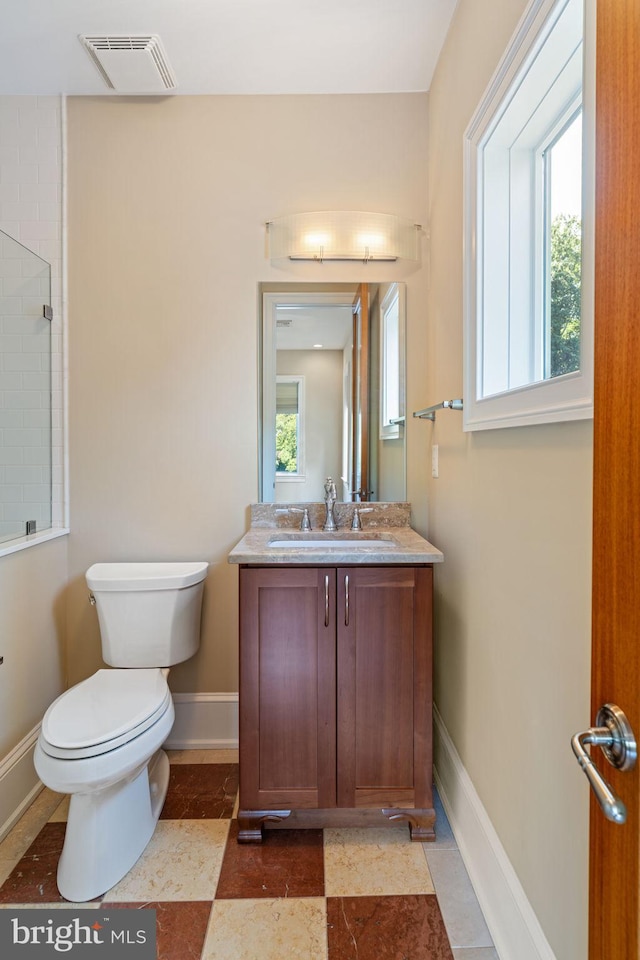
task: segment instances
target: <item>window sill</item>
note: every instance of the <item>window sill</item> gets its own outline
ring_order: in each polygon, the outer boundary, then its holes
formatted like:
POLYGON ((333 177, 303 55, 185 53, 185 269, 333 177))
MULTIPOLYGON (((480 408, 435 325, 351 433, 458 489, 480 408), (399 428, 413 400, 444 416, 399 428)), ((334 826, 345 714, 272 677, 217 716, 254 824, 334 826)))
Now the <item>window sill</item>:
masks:
MULTIPOLYGON (((463 430, 467 432, 593 418, 593 403, 592 399, 593 383, 592 365, 590 357, 587 371, 532 384, 500 394, 474 401, 465 399, 463 418, 463 430)), ((472 397, 473 384, 467 369, 466 386, 469 391, 468 395, 472 397)))
POLYGON ((0 558, 62 536, 66 536, 70 532, 68 528, 50 528, 41 532, 7 541, 0 545, 0 558))

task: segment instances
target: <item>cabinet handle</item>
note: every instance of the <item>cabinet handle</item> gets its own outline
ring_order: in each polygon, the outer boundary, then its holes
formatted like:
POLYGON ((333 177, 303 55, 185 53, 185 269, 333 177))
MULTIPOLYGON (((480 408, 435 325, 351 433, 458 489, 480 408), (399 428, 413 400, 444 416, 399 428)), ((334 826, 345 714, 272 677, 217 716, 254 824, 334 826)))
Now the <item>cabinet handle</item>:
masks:
POLYGON ((345 626, 349 626, 349 576, 345 574, 345 626))
POLYGON ((325 574, 325 617, 324 624, 327 628, 329 624, 329 576, 325 574))

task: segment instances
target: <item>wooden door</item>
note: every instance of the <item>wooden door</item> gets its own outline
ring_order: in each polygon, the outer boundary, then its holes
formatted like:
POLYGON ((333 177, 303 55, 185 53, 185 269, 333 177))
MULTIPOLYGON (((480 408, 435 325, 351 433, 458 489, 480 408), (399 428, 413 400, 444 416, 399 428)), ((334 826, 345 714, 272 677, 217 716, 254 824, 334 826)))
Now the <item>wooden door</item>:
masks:
POLYGON ((242 758, 240 789, 240 807, 252 811, 335 807, 335 570, 326 568, 240 568, 240 747, 242 758))
POLYGON ((359 284, 353 306, 352 419, 353 424, 352 435, 353 440, 351 490, 359 492, 353 495, 353 499, 367 501, 372 493, 368 490, 369 476, 369 297, 369 289, 367 284, 359 284))
POLYGON ((346 567, 337 571, 338 696, 338 766, 337 807, 418 808, 422 815, 420 839, 425 839, 433 833, 431 773, 432 760, 431 619, 432 569, 401 567, 358 568, 346 567))
MULTIPOLYGON (((640 3, 636 0, 598 0, 596 76, 596 234, 594 472, 594 541, 592 691, 592 725, 598 708, 606 702, 616 703, 626 714, 637 737, 640 733, 640 3)), ((628 808, 628 820, 622 827, 607 821, 592 797, 590 852, 590 960, 638 960, 640 932, 639 911, 640 863, 640 769, 621 773, 606 762, 597 748, 590 748, 599 769, 628 808)))

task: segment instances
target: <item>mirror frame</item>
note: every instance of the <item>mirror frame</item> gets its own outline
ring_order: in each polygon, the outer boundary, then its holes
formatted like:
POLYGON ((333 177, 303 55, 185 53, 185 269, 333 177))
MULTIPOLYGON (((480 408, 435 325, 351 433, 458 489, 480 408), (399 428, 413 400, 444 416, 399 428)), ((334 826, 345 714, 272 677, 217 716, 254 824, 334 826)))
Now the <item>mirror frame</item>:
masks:
MULTIPOLYGON (((297 304, 353 308, 354 295, 359 283, 340 283, 342 289, 336 290, 337 283, 318 281, 317 283, 296 284, 294 290, 291 283, 282 284, 289 289, 278 290, 273 282, 260 283, 258 288, 259 306, 259 342, 258 371, 260 381, 258 395, 258 494, 260 502, 275 503, 275 468, 271 474, 264 467, 272 461, 275 448, 276 365, 276 349, 277 345, 276 320, 279 307, 297 304)), ((383 437, 378 410, 377 421, 373 421, 372 441, 380 433, 378 442, 389 440, 402 440, 402 481, 403 495, 393 499, 402 502, 406 501, 407 477, 407 432, 405 428, 406 412, 406 324, 407 294, 405 282, 398 280, 382 281, 373 279, 365 282, 370 286, 383 287, 397 286, 400 306, 400 325, 399 336, 401 347, 400 381, 401 401, 405 406, 401 423, 396 426, 395 436, 383 437)), ((383 361, 382 328, 382 316, 380 322, 380 338, 375 346, 378 354, 375 360, 378 367, 376 376, 382 389, 382 365, 383 361)))

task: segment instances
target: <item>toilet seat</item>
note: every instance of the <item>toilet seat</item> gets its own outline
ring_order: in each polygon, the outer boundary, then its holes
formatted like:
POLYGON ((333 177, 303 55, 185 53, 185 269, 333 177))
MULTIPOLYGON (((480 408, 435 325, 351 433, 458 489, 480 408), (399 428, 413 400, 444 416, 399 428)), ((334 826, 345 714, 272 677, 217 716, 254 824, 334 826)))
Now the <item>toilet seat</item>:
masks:
POLYGON ((172 701, 164 673, 158 668, 145 669, 119 669, 101 670, 64 693, 48 708, 42 721, 41 744, 43 751, 50 756, 62 759, 82 759, 101 755, 131 741, 156 723, 166 712, 172 701))

